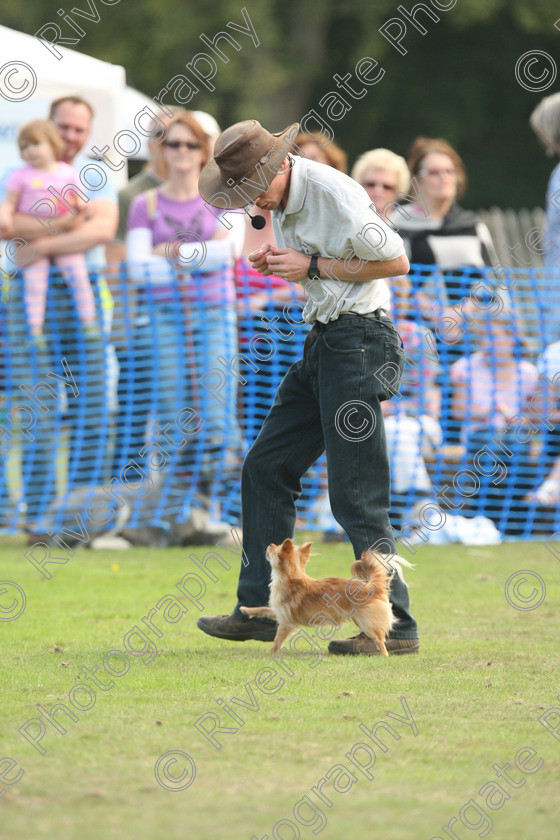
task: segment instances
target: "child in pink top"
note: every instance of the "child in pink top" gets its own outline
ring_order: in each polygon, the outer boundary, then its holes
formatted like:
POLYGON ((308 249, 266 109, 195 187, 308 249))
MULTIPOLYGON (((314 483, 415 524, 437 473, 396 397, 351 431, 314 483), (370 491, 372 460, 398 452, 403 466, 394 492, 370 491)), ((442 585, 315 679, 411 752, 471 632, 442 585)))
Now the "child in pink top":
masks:
MULTIPOLYGON (((79 190, 78 173, 69 165, 57 160, 63 149, 63 144, 53 124, 47 120, 34 120, 22 126, 18 135, 18 143, 21 155, 27 165, 13 171, 6 180, 7 197, 0 205, 0 220, 5 228, 13 231, 13 215, 17 212, 35 216, 40 215, 40 206, 32 213, 34 205, 45 199, 56 201, 57 213, 61 215, 69 211, 56 196, 62 194, 65 201, 77 210, 82 208, 84 203, 74 189, 67 190, 68 185, 79 190)), ((24 300, 32 336, 41 336, 44 325, 50 261, 48 257, 40 257, 22 269, 24 281, 24 300)), ((95 303, 84 256, 78 253, 53 256, 53 262, 62 272, 74 295, 80 321, 90 328, 95 322, 95 303)))

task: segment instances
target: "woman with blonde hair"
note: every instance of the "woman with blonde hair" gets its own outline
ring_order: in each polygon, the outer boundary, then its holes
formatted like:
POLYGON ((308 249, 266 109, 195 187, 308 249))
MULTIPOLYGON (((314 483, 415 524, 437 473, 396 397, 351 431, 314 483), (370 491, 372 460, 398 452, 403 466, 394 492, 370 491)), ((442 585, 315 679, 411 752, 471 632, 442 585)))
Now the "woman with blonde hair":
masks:
POLYGON ((366 152, 361 155, 353 166, 351 177, 363 186, 380 213, 387 221, 393 216, 399 196, 408 192, 410 185, 410 175, 405 159, 389 150, 384 148, 378 148, 366 152))

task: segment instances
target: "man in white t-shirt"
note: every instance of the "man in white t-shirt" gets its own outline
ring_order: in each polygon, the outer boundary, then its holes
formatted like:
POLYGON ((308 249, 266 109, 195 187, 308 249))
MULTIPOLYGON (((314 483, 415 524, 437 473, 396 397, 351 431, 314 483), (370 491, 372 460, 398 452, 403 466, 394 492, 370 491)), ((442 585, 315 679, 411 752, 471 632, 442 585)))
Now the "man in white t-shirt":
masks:
MULTIPOLYGON (((322 453, 326 451, 332 512, 350 538, 357 558, 368 548, 389 556, 395 553, 394 535, 389 521, 390 495, 389 463, 380 403, 398 392, 404 359, 401 342, 388 316, 389 292, 383 278, 409 271, 402 240, 375 211, 365 190, 349 177, 325 165, 293 155, 299 124, 273 136, 255 121, 243 121, 222 132, 216 143, 214 157, 201 172, 198 189, 208 204, 226 209, 252 205, 271 211, 277 248, 267 243, 248 257, 256 270, 302 284, 309 298, 302 317, 314 325, 306 340, 303 359, 292 366, 279 387, 275 402, 244 462, 242 484, 244 558, 238 585, 238 603, 232 615, 199 618, 198 627, 210 635, 231 640, 274 639, 276 624, 262 619, 249 619, 240 612, 240 606, 260 606, 268 604, 270 567, 265 558, 266 546, 293 536, 296 520, 295 503, 301 492, 301 478, 322 453)), ((398 576, 393 574, 390 599, 397 622, 386 645, 391 654, 417 653, 419 647, 417 626, 409 611, 408 589, 398 576)), ((334 653, 379 655, 377 642, 362 634, 349 640, 331 642, 328 650, 334 653)))

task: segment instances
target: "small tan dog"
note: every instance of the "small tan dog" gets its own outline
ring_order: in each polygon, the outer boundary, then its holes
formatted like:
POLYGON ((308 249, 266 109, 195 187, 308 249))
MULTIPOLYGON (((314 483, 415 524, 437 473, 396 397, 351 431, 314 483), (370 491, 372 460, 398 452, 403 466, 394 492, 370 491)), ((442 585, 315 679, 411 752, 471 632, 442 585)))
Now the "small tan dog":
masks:
MULTIPOLYGON (((354 562, 351 567, 352 580, 338 577, 329 577, 316 580, 305 574, 305 566, 310 557, 311 542, 298 547, 288 538, 279 546, 272 544, 268 546, 266 557, 272 568, 269 606, 253 607, 241 607, 241 611, 251 617, 259 616, 278 620, 278 628, 271 652, 278 652, 289 635, 300 625, 314 625, 321 616, 326 617, 337 627, 350 618, 369 637, 376 640, 383 655, 388 656, 384 640, 395 621, 388 596, 391 576, 377 555, 371 552, 363 552, 360 559, 354 562)), ((400 564, 411 566, 407 561, 394 556, 389 563, 402 579, 400 564)))

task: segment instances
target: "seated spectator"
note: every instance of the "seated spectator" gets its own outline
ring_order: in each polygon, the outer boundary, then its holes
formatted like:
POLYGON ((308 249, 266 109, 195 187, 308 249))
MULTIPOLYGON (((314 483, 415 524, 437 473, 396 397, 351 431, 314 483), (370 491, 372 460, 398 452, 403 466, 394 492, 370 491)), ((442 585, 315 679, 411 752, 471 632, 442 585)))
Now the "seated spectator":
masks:
POLYGON ((114 464, 115 472, 131 458, 145 457, 146 428, 150 415, 163 437, 168 423, 181 436, 173 421, 178 413, 187 406, 198 410, 205 423, 191 449, 199 460, 195 468, 189 451, 187 470, 196 471, 208 495, 216 494, 217 485, 237 478, 243 444, 236 415, 237 379, 228 375, 218 395, 205 385, 217 382, 209 376, 221 356, 229 360, 237 353, 236 300, 232 269, 235 239, 206 206, 198 191, 198 176, 208 157, 208 137, 191 113, 186 112, 175 116, 170 122, 163 148, 166 179, 158 188, 135 197, 131 203, 126 241, 128 269, 140 288, 141 300, 137 316, 137 327, 127 369, 121 372, 117 445, 114 464))
POLYGON ((560 455, 554 464, 552 469, 546 478, 538 488, 527 495, 527 501, 536 501, 542 506, 556 508, 560 502, 560 455))
POLYGON ((414 300, 411 296, 411 280, 407 275, 391 278, 387 281, 391 291, 391 314, 396 328, 401 337, 409 362, 405 369, 400 389, 401 399, 388 402, 388 414, 399 408, 404 409, 412 416, 427 414, 435 418, 439 418, 441 405, 441 395, 437 380, 439 372, 438 353, 435 338, 431 332, 417 323, 413 318, 415 307, 414 300))
MULTIPOLYGON (((560 206, 558 202, 560 191, 560 163, 554 167, 549 179, 546 192, 546 237, 543 241, 544 252, 543 257, 544 272, 535 274, 543 307, 545 333, 544 344, 560 339, 560 206)), ((531 114, 530 125, 545 148, 548 155, 560 156, 560 93, 555 93, 544 98, 531 114)))
POLYGON ((549 345, 537 361, 537 369, 541 379, 545 384, 545 391, 551 402, 556 404, 556 411, 550 411, 550 402, 542 407, 542 413, 547 419, 543 435, 543 446, 544 460, 547 469, 551 469, 553 465, 560 456, 560 340, 549 345))
POLYGON ((451 410, 452 415, 462 422, 461 439, 465 447, 465 457, 460 469, 470 470, 470 482, 474 474, 479 486, 473 490, 472 484, 465 486, 461 501, 467 500, 467 510, 492 518, 502 532, 516 534, 523 533, 526 507, 520 502, 530 488, 530 436, 516 434, 527 401, 536 390, 538 375, 536 367, 523 358, 524 344, 513 313, 505 310, 496 315, 479 311, 473 305, 468 312, 478 350, 459 359, 451 368, 451 378, 454 388, 451 410), (505 465, 499 469, 495 467, 491 453, 495 453, 505 465))
MULTIPOLYGON (((408 192, 410 185, 410 174, 405 159, 385 148, 378 148, 363 153, 354 164, 351 175, 366 191, 374 203, 379 214, 389 221, 394 214, 399 196, 408 192)), ((400 215, 396 222, 398 227, 400 215)))
POLYGON ((533 421, 538 425, 539 417, 547 419, 542 432, 542 448, 538 471, 540 483, 535 490, 528 494, 528 500, 536 502, 543 507, 557 507, 560 501, 560 341, 556 341, 548 346, 537 362, 537 369, 540 375, 539 390, 546 398, 533 421))
POLYGON ((410 318, 410 295, 411 283, 407 275, 388 279, 391 294, 391 312, 395 326, 402 339, 405 352, 409 361, 405 366, 400 389, 400 398, 382 403, 389 454, 391 462, 391 520, 393 527, 400 528, 416 502, 432 497, 432 484, 425 462, 425 458, 432 458, 442 444, 443 436, 439 421, 441 397, 437 384, 438 366, 435 341, 429 332, 410 318))
MULTIPOLYGON (((497 259, 488 228, 478 218, 474 212, 461 208, 456 202, 465 192, 467 180, 463 162, 455 150, 444 139, 419 137, 412 145, 408 154, 408 163, 411 175, 418 183, 422 204, 406 205, 405 212, 399 213, 399 233, 403 238, 407 255, 414 271, 414 264, 431 265, 436 264, 443 273, 445 299, 440 302, 439 311, 447 304, 454 304, 469 294, 470 288, 479 277, 471 271, 466 273, 460 269, 496 265, 497 259)), ((427 281, 421 280, 419 287, 424 290, 427 281)))
POLYGON ((306 133, 300 133, 296 138, 295 143, 299 150, 306 158, 330 166, 339 171, 347 174, 347 154, 332 140, 330 140, 328 135, 319 133, 311 139, 306 133))
MULTIPOLYGON (((54 188, 58 194, 66 194, 65 202, 73 207, 73 214, 84 209, 86 205, 80 197, 80 184, 77 171, 59 159, 64 149, 64 144, 51 121, 45 120, 34 120, 23 125, 18 134, 18 144, 22 158, 27 165, 12 171, 6 181, 6 197, 0 205, 0 226, 6 236, 14 236, 14 214, 18 212, 36 218, 44 215, 41 211, 41 201, 46 206, 52 204, 53 195, 48 188, 54 188), (75 191, 65 189, 70 185, 75 187, 75 191)), ((51 263, 46 255, 28 261, 22 271, 24 286, 24 303, 31 335, 44 341, 43 334, 50 267, 51 263)), ((73 296, 79 319, 87 331, 95 329, 95 302, 83 253, 54 254, 53 263, 60 269, 73 296)), ((64 203, 57 201, 57 216, 69 213, 64 203)))

